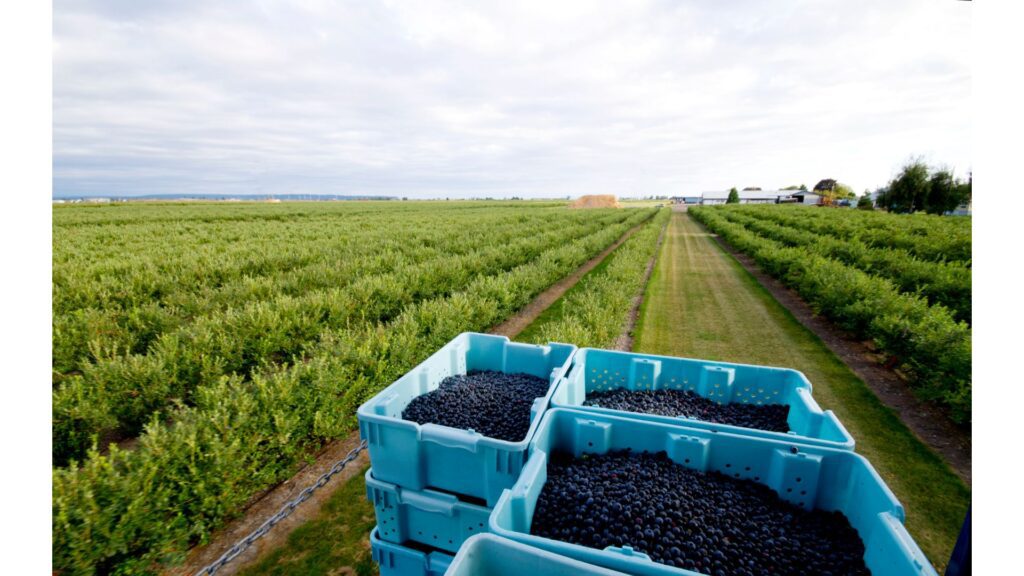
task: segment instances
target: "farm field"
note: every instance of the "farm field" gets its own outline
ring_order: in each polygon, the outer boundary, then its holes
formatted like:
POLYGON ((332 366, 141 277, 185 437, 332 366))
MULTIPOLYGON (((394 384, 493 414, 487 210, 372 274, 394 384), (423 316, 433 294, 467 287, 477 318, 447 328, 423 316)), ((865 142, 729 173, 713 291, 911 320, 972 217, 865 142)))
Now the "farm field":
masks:
POLYGON ((71 206, 54 209, 53 269, 54 568, 68 574, 153 571, 180 561, 185 551, 239 511, 255 493, 290 476, 296 465, 326 440, 343 436, 355 426, 354 407, 462 330, 485 331, 524 306, 529 300, 657 212, 651 209, 570 211, 561 204, 530 202, 362 203, 313 204, 222 204, 71 206))
POLYGON ((852 334, 875 343, 906 376, 918 394, 945 407, 954 422, 969 423, 971 407, 971 219, 921 215, 908 216, 849 210, 822 210, 799 206, 742 206, 696 207, 690 213, 736 249, 751 256, 764 271, 794 289, 816 311, 852 334))
MULTIPOLYGON (((566 210, 564 204, 532 202, 120 205, 54 209, 54 567, 67 574, 158 572, 181 561, 189 547, 205 542, 216 528, 239 513, 253 496, 287 478, 325 442, 348 435, 355 427, 354 408, 461 331, 487 331, 524 308, 533 298, 633 230, 631 235, 513 339, 530 342, 560 341, 595 347, 621 347, 637 294, 644 295, 631 349, 644 352, 793 367, 808 374, 821 407, 834 410, 907 509, 908 529, 941 572, 969 502, 969 488, 840 361, 719 246, 692 216, 663 209, 566 210), (649 282, 644 282, 652 257, 657 263, 649 282)), ((901 229, 889 215, 796 207, 732 207, 698 210, 698 217, 767 253, 827 266, 889 286, 897 303, 910 298, 923 313, 946 314, 950 325, 966 330, 969 375, 969 324, 955 319, 956 288, 960 272, 948 274, 950 290, 938 290, 922 271, 966 270, 968 321, 970 294, 970 227, 953 221, 904 218, 915 226, 901 229), (885 269, 883 233, 892 236, 898 257, 924 264, 911 290, 895 283, 896 264, 885 269), (942 258, 930 242, 939 242, 969 259, 942 258), (826 240, 843 235, 854 248, 843 251, 826 240)), ((359 473, 336 488, 319 515, 292 533, 286 543, 243 571, 247 574, 315 574, 344 565, 362 574, 375 572, 365 540, 374 517, 359 473)), ((918 387, 933 386, 904 365, 918 387)))
MULTIPOLYGON (((924 445, 815 335, 805 328, 748 273, 689 215, 674 214, 656 267, 647 288, 633 349, 640 352, 789 367, 803 371, 814 385, 814 396, 823 409, 832 409, 857 441, 856 450, 869 459, 907 510, 907 528, 941 574, 948 559, 969 503, 970 490, 936 454, 924 445)), ((813 210, 847 215, 853 211, 813 210)))

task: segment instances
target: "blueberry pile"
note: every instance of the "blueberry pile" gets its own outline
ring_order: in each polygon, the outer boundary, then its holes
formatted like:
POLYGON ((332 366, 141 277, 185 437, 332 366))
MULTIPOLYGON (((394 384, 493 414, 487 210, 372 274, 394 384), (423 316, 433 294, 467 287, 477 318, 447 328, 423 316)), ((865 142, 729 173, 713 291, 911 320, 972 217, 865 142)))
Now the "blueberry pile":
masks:
POLYGON ((715 423, 726 424, 777 432, 789 432, 788 421, 789 406, 782 404, 771 404, 761 405, 737 403, 720 404, 690 391, 665 389, 651 390, 637 390, 615 389, 613 390, 588 392, 588 396, 583 405, 626 411, 676 417, 680 416, 715 423))
POLYGON ((864 546, 845 516, 838 512, 808 511, 782 500, 772 489, 755 481, 735 479, 716 472, 702 473, 674 463, 662 451, 656 454, 622 451, 576 458, 555 453, 548 465, 546 484, 541 492, 533 518, 531 534, 596 548, 628 545, 649 555, 656 562, 713 575, 748 576, 771 574, 844 575, 871 574, 863 562, 864 546))
POLYGON ((521 373, 509 374, 493 371, 472 371, 464 375, 456 375, 445 378, 436 389, 413 399, 402 413, 402 418, 422 424, 432 423, 462 429, 472 429, 488 437, 515 442, 525 439, 530 425, 530 411, 535 398, 546 395, 550 383, 545 379, 521 373))

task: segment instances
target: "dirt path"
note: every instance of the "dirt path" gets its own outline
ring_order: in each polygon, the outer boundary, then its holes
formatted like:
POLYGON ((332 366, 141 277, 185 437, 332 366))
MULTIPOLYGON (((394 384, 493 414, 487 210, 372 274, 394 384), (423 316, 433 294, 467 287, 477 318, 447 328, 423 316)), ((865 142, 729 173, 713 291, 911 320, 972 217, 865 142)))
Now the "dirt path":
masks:
POLYGON ((941 410, 918 399, 896 372, 879 363, 879 355, 873 352, 865 344, 837 327, 826 319, 815 314, 796 292, 762 271, 750 257, 734 249, 717 235, 713 235, 717 243, 730 254, 752 275, 799 321, 821 339, 861 380, 865 382, 885 405, 894 410, 919 439, 941 455, 967 484, 971 484, 972 451, 970 435, 950 421, 941 410))
MULTIPOLYGON (((344 439, 331 442, 317 454, 315 462, 300 470, 296 475, 259 496, 245 511, 243 516, 211 534, 209 545, 192 548, 189 553, 184 564, 164 573, 169 576, 190 576, 216 560, 233 545, 260 526, 265 521, 280 510, 284 503, 295 498, 305 488, 313 483, 336 462, 345 457, 360 441, 358 431, 344 439)), ((265 552, 284 545, 292 531, 307 521, 317 516, 324 504, 334 492, 369 463, 365 450, 328 484, 317 492, 245 552, 216 572, 218 576, 231 576, 253 563, 265 552)))
MULTIPOLYGON (((296 497, 301 490, 314 481, 360 442, 358 432, 353 432, 349 437, 329 443, 316 457, 315 462, 304 468, 292 478, 257 497, 240 518, 211 534, 209 545, 192 548, 184 564, 166 572, 167 576, 190 576, 216 560, 235 543, 253 531, 281 508, 284 503, 296 497)), ((293 530, 318 515, 323 505, 352 475, 366 464, 368 458, 365 451, 339 475, 244 553, 218 571, 218 576, 230 576, 255 563, 265 552, 284 545, 293 530)), ((567 291, 645 224, 646 220, 626 232, 610 246, 576 270, 547 289, 511 318, 491 329, 489 333, 515 337, 567 291)))
POLYGON ((524 330, 548 308, 580 281, 580 279, 600 264, 606 257, 623 243, 645 224, 645 220, 624 233, 618 240, 573 272, 557 282, 541 293, 526 306, 514 315, 498 325, 491 328, 488 333, 514 338, 524 330))
POLYGON ((643 303, 643 297, 659 256, 664 239, 670 223, 666 222, 660 233, 654 250, 646 269, 641 287, 633 301, 627 321, 623 333, 617 338, 613 347, 615 350, 632 351, 634 343, 634 333, 640 314, 640 309, 643 303))

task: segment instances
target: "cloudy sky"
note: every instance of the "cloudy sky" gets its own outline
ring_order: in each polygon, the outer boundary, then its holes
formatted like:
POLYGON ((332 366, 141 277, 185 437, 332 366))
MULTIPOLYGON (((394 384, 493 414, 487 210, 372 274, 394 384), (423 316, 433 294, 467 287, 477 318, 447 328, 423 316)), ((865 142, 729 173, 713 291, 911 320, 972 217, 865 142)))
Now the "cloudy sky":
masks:
POLYGON ((293 193, 382 194, 414 197, 529 196, 678 194, 746 186, 771 188, 835 178, 861 191, 884 184, 907 158, 916 154, 965 174, 971 167, 971 3, 951 0, 810 0, 570 2, 322 1, 182 2, 170 0, 54 1, 54 195, 123 195, 165 193, 293 193))

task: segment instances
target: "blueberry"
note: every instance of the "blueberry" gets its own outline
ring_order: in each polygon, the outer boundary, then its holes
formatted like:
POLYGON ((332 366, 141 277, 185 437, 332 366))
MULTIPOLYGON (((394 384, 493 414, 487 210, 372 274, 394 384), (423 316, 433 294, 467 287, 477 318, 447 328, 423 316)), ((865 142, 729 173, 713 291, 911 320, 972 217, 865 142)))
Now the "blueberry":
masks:
POLYGON ((857 533, 840 512, 807 511, 782 499, 768 486, 714 472, 702 473, 673 463, 663 452, 656 454, 620 451, 578 459, 558 452, 550 456, 547 480, 538 499, 531 530, 532 534, 598 548, 629 545, 658 562, 710 574, 748 575, 776 573, 869 575, 863 560, 864 547, 857 533), (594 493, 578 500, 564 495, 579 492, 581 484, 599 482, 605 487, 601 495, 594 493), (582 524, 588 528, 585 534, 575 529, 582 524))
POLYGON ((767 404, 763 405, 732 403, 721 404, 690 391, 666 389, 652 390, 631 390, 621 388, 605 391, 590 391, 584 405, 633 412, 637 412, 667 416, 692 418, 711 422, 779 432, 789 432, 788 420, 789 406, 781 404, 767 404))
POLYGON ((462 429, 472 429, 485 436, 508 441, 519 441, 525 438, 530 426, 530 413, 535 399, 548 393, 549 384, 546 379, 524 374, 509 374, 492 371, 472 371, 464 375, 456 375, 445 378, 436 389, 413 399, 402 413, 402 418, 422 424, 432 423, 462 429))

